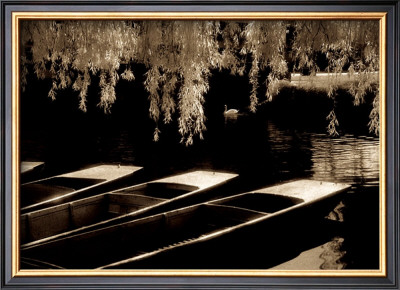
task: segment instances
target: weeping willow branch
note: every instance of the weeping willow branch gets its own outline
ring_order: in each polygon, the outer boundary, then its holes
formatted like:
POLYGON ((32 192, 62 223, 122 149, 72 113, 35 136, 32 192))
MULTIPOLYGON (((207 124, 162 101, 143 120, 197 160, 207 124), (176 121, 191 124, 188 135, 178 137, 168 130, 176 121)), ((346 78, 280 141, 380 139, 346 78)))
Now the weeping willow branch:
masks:
MULTIPOLYGON (((58 91, 70 87, 79 93, 79 109, 86 111, 88 90, 94 76, 99 77, 100 95, 98 105, 108 114, 117 98, 115 88, 119 80, 136 81, 135 66, 140 64, 146 67, 144 87, 148 94, 149 104, 149 117, 155 121, 154 140, 159 140, 159 122, 170 123, 178 113, 178 129, 184 144, 191 145, 195 136, 202 138, 205 130, 204 97, 208 91, 211 71, 226 69, 235 75, 248 75, 251 88, 249 94, 251 111, 255 111, 260 103, 272 100, 279 92, 279 81, 288 74, 288 62, 295 63, 295 71, 307 66, 313 73, 320 70, 316 57, 317 53, 324 54, 328 62, 326 71, 330 72, 328 97, 335 98, 337 87, 336 76, 345 71, 355 79, 349 89, 356 105, 363 103, 367 92, 376 93, 369 124, 371 131, 379 132, 379 90, 374 75, 379 69, 379 27, 377 21, 255 21, 245 22, 229 21, 225 22, 213 21, 23 21, 20 42, 23 48, 21 58, 21 85, 23 90, 27 83, 27 65, 31 64, 38 79, 50 78, 53 82, 48 94, 50 98, 55 99, 58 91), (291 58, 287 54, 288 27, 295 28, 291 45, 291 58), (260 83, 266 84, 265 97, 259 94, 260 83), (260 79, 262 70, 268 72, 266 79, 260 79)), ((337 120, 333 110, 330 115, 329 132, 336 132, 337 120)))
MULTIPOLYGON (((371 92, 378 96, 379 94, 379 88, 376 77, 379 70, 379 26, 377 21, 361 21, 351 20, 349 21, 298 21, 294 23, 296 36, 293 45, 293 49, 296 53, 294 58, 298 63, 297 69, 304 67, 310 68, 313 73, 320 69, 316 62, 316 52, 322 52, 328 61, 328 66, 326 70, 329 74, 329 82, 328 97, 335 99, 336 93, 339 87, 338 80, 344 71, 354 80, 350 84, 348 91, 354 98, 353 103, 357 106, 365 101, 366 92, 371 92)), ((379 113, 376 108, 379 106, 379 97, 375 97, 373 108, 370 115, 370 123, 369 121, 370 132, 378 133, 379 113)), ((328 128, 328 132, 332 135, 336 135, 336 117, 332 113, 327 117, 330 121, 328 128)))

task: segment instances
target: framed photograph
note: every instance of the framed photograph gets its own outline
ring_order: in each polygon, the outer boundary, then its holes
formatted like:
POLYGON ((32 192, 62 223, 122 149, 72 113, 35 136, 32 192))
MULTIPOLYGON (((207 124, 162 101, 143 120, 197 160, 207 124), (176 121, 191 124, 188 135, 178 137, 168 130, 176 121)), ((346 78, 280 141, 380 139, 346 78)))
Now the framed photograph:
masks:
POLYGON ((399 117, 399 1, 348 1, 277 1, 231 2, 191 1, 101 2, 91 1, 55 2, 1 1, 2 16, 1 79, 1 246, 1 286, 5 288, 154 289, 174 288, 191 289, 237 288, 286 289, 399 289, 399 171, 398 137, 399 117))

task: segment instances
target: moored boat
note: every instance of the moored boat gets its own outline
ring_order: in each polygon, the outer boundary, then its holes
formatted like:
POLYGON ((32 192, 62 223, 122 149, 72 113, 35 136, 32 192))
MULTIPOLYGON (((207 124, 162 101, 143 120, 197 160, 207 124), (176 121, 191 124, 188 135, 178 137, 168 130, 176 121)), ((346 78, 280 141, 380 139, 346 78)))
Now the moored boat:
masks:
MULTIPOLYGON (((347 191, 350 185, 307 180, 298 180, 245 193, 142 218, 120 224, 35 245, 26 246, 21 249, 21 262, 23 267, 30 268, 103 269, 126 269, 137 268, 144 265, 156 265, 145 261, 155 261, 159 258, 168 257, 168 253, 176 253, 182 251, 187 254, 179 256, 183 259, 191 259, 195 256, 204 259, 212 259, 213 252, 208 251, 214 243, 218 245, 217 252, 224 252, 235 244, 235 236, 250 243, 260 240, 263 236, 260 231, 248 231, 256 226, 267 227, 269 219, 277 219, 298 210, 307 210, 311 207, 347 191), (185 251, 200 248, 204 251, 185 251)), ((278 233, 269 232, 268 238, 278 233)), ((171 259, 163 260, 167 263, 171 263, 171 259)))
POLYGON ((21 162, 20 171, 20 181, 23 183, 36 179, 38 179, 43 176, 42 175, 44 171, 45 163, 40 161, 23 161, 21 162))
POLYGON ((110 185, 132 177, 132 175, 140 171, 142 167, 123 165, 105 165, 103 164, 79 170, 42 179, 22 184, 20 188, 20 201, 21 213, 24 213, 63 203, 88 196, 94 193, 98 190, 106 189, 110 185))
POLYGON ((20 170, 21 174, 27 174, 31 172, 39 169, 44 166, 44 162, 36 161, 22 161, 20 170))
POLYGON ((46 241, 102 227, 130 220, 140 215, 144 216, 148 212, 154 212, 181 206, 186 201, 186 206, 195 199, 213 189, 226 183, 237 176, 237 174, 201 170, 176 175, 116 190, 42 209, 21 215, 20 221, 20 239, 23 244, 37 240, 39 244, 49 237, 46 241))

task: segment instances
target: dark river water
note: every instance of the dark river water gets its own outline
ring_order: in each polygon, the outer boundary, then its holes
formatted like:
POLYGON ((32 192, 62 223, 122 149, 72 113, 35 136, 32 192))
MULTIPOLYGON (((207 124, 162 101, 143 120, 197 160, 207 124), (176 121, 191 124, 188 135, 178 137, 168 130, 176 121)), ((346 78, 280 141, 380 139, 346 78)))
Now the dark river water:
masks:
MULTIPOLYGON (((204 141, 196 139, 193 146, 186 147, 180 143, 174 125, 161 127, 161 140, 155 144, 151 139, 151 125, 137 123, 131 126, 121 126, 116 123, 105 126, 104 120, 99 123, 88 122, 81 125, 70 123, 61 126, 48 122, 47 128, 42 130, 35 129, 23 130, 21 149, 22 159, 44 160, 52 172, 62 171, 67 168, 90 163, 105 162, 140 165, 144 167, 149 176, 157 177, 187 170, 202 168, 234 172, 240 174, 244 183, 240 190, 251 190, 264 185, 301 178, 347 183, 353 186, 343 199, 333 206, 326 218, 336 224, 331 228, 326 228, 328 235, 316 244, 311 241, 309 248, 319 247, 322 251, 316 251, 319 257, 317 265, 309 265, 310 268, 335 269, 377 269, 379 265, 379 138, 348 132, 336 138, 327 136, 324 126, 296 126, 258 115, 244 114, 227 120, 222 116, 209 119, 204 141)), ((306 238, 313 240, 319 233, 306 238)), ((296 240, 290 244, 296 247, 296 240)))

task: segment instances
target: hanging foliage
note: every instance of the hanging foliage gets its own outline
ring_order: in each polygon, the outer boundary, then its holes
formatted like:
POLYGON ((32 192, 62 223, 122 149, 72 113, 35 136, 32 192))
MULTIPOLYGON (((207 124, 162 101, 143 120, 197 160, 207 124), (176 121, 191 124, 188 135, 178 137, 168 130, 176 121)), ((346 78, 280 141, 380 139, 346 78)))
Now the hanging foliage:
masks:
MULTIPOLYGON (((335 98, 338 87, 339 80, 342 73, 345 72, 354 80, 350 83, 349 93, 355 98, 353 102, 356 106, 364 102, 367 92, 371 92, 375 95, 369 125, 371 131, 378 135, 379 129, 379 111, 378 107, 379 101, 379 87, 377 84, 377 74, 379 70, 379 23, 376 21, 324 21, 298 21, 294 22, 296 36, 293 45, 294 57, 298 62, 297 70, 303 67, 309 68, 312 74, 320 70, 316 62, 316 53, 319 52, 323 53, 328 61, 328 66, 325 71, 330 73, 328 95, 331 98, 335 98)), ((333 110, 328 117, 330 121, 328 130, 332 135, 337 135, 336 126, 338 123, 333 110)))
MULTIPOLYGON (((377 133, 379 129, 379 90, 374 75, 379 69, 379 27, 376 21, 252 21, 245 22, 229 21, 225 22, 213 21, 43 21, 22 21, 21 42, 22 48, 21 63, 21 84, 23 89, 26 84, 27 64, 31 63, 38 79, 51 78, 52 84, 48 94, 50 98, 55 99, 58 91, 70 87, 79 93, 79 108, 86 112, 88 89, 94 76, 99 77, 100 97, 98 104, 106 114, 110 112, 117 97, 115 88, 120 78, 129 81, 135 81, 135 66, 142 63, 146 68, 144 87, 148 94, 149 104, 149 115, 155 122, 154 140, 159 140, 159 122, 170 123, 175 113, 178 113, 178 129, 185 144, 192 144, 195 136, 202 138, 205 129, 204 96, 208 91, 211 71, 226 69, 235 75, 248 75, 251 86, 250 97, 250 110, 255 112, 260 100, 270 100, 279 93, 279 82, 288 72, 288 62, 296 62, 295 70, 306 67, 315 72, 319 70, 315 57, 317 52, 325 54, 329 64, 326 70, 334 76, 346 71, 357 79, 348 90, 354 97, 354 105, 362 104, 367 91, 373 91, 376 96, 371 114, 370 129, 377 133), (288 27, 294 27, 291 58, 287 53, 288 27), (266 85, 265 96, 259 96, 260 81, 266 85), (261 71, 268 71, 265 80, 260 80, 261 71)), ((336 79, 332 77, 329 82, 328 96, 334 98, 337 87, 336 79)), ((333 110, 328 118, 330 122, 329 131, 335 132, 336 117, 333 110)))

